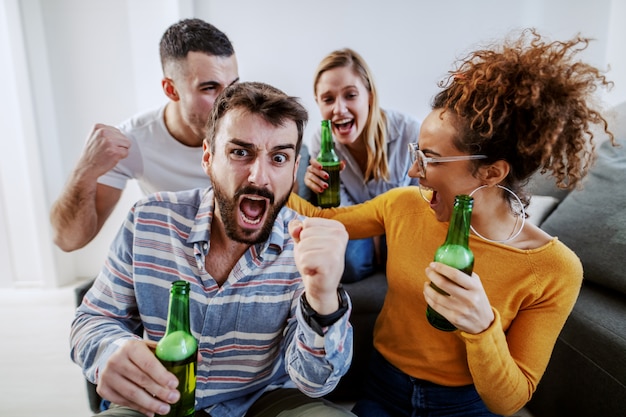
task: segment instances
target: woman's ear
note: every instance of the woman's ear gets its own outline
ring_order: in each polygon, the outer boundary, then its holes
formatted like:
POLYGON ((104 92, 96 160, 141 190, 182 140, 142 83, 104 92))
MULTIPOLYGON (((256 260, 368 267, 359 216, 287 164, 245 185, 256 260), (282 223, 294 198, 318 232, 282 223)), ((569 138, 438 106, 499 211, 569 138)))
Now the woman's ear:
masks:
POLYGON ((165 94, 169 99, 173 101, 177 101, 180 99, 173 81, 171 78, 163 78, 162 81, 162 88, 165 94))
POLYGON ((510 171, 510 165, 507 161, 503 160, 498 160, 491 164, 482 166, 478 169, 479 177, 484 183, 486 185, 492 186, 501 183, 506 178, 510 171))

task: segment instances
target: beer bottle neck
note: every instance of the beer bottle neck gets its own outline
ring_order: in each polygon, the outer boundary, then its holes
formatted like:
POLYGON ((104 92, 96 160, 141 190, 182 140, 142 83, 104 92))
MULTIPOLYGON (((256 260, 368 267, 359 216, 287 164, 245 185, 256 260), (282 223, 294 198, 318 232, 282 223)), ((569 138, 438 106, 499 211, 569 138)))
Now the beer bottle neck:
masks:
POLYGON ((473 199, 470 197, 462 195, 455 198, 455 202, 445 242, 446 245, 460 245, 466 247, 469 245, 469 239, 472 209, 473 205, 473 199))
POLYGON ((323 153, 329 153, 334 151, 334 145, 332 136, 332 132, 330 126, 330 120, 323 120, 322 123, 321 133, 321 137, 320 152, 323 153))
POLYGON ((183 281, 178 281, 173 283, 171 288, 166 334, 169 334, 178 331, 184 331, 190 334, 189 305, 189 284, 183 281))

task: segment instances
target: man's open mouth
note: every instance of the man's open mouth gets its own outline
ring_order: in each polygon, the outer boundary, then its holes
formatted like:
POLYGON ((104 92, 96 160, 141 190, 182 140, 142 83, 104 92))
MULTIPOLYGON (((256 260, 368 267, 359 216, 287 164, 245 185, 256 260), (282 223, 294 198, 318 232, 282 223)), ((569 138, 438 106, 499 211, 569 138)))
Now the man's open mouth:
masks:
POLYGON ((247 224, 252 225, 258 225, 263 219, 268 207, 269 201, 267 198, 255 195, 242 196, 239 206, 242 221, 247 224))

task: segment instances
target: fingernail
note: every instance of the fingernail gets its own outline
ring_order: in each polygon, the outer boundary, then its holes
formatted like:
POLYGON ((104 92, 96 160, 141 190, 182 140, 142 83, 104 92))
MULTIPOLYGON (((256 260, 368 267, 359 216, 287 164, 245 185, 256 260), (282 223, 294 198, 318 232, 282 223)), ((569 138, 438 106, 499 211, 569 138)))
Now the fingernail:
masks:
POLYGON ((178 400, 179 394, 178 396, 178 391, 171 391, 167 397, 167 401, 170 403, 176 402, 178 400))
POLYGON ((158 414, 161 415, 166 415, 170 410, 170 406, 168 405, 161 405, 158 410, 158 414))

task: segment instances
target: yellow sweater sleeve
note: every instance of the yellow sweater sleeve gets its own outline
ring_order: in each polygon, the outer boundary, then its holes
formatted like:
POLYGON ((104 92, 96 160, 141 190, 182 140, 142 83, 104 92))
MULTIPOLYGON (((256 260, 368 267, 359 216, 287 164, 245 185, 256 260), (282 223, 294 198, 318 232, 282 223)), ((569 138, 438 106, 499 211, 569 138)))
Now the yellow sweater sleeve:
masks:
POLYGON ((295 193, 291 193, 286 206, 302 215, 308 217, 321 217, 334 219, 341 222, 347 229, 350 239, 359 239, 381 235, 385 233, 382 210, 388 200, 388 196, 393 194, 391 191, 380 195, 364 203, 350 206, 323 209, 310 203, 295 193))
POLYGON ((295 211, 304 216, 309 217, 324 217, 324 210, 319 207, 317 207, 301 197, 292 191, 287 202, 287 207, 295 211))
MULTIPOLYGON (((482 333, 474 335, 463 332, 458 332, 466 347, 467 360, 472 379, 479 394, 489 409, 496 414, 510 415, 522 408, 531 398, 546 368, 557 338, 577 298, 582 278, 582 267, 578 258, 558 241, 553 241, 550 245, 554 247, 553 256, 549 258, 533 257, 530 267, 537 273, 536 295, 529 291, 528 298, 537 297, 527 305, 520 299, 520 309, 514 310, 501 306, 503 315, 512 317, 505 332, 500 310, 493 307, 495 319, 491 326, 482 333)), ((497 299, 499 294, 493 292, 489 297, 497 299)))

